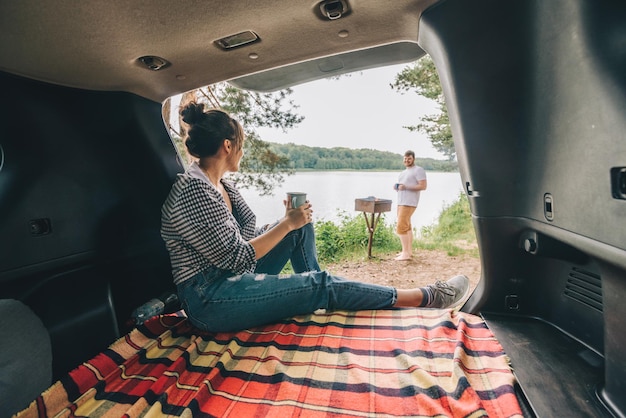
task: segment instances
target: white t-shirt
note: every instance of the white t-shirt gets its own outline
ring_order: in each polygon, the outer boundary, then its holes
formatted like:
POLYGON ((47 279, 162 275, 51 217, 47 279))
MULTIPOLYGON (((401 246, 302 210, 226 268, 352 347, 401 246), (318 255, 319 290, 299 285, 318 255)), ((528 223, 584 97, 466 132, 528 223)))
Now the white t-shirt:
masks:
MULTIPOLYGON (((426 175, 425 170, 421 167, 415 165, 408 168, 401 172, 398 178, 398 183, 403 184, 410 187, 418 185, 419 181, 426 180, 426 175)), ((398 190, 398 205, 418 207, 420 195, 420 191, 404 190, 398 190)))

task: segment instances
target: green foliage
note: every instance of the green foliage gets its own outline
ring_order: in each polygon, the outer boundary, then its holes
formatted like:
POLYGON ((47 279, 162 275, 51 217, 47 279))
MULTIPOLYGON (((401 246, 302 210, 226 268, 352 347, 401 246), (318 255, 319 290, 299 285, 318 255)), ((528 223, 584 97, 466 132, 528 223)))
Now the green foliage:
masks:
MULTIPOLYGON (((271 194, 274 188, 282 183, 285 175, 290 175, 296 170, 403 170, 402 155, 393 153, 367 149, 352 149, 340 147, 328 148, 298 146, 294 144, 273 144, 261 139, 254 129, 258 127, 272 127, 287 130, 299 124, 304 118, 295 112, 298 107, 290 98, 293 90, 287 89, 270 93, 259 93, 242 90, 225 83, 219 83, 182 94, 181 105, 192 100, 205 103, 209 108, 220 108, 226 111, 241 122, 245 130, 247 139, 244 144, 244 152, 239 172, 229 175, 241 189, 255 188, 261 195, 271 194)), ((184 144, 185 133, 183 128, 176 129, 174 121, 178 118, 178 109, 171 109, 171 102, 169 98, 164 104, 163 110, 175 145, 187 165, 192 159, 187 153, 184 144)), ((417 157, 415 162, 426 170, 448 172, 458 170, 456 162, 417 157)), ((405 68, 405 79, 398 76, 394 87, 400 90, 408 90, 415 86, 414 74, 405 68)), ((447 133, 443 131, 433 135, 433 143, 446 141, 447 133)), ((425 120, 425 124, 430 123, 441 127, 441 121, 425 120)), ((435 90, 429 91, 423 90, 423 94, 428 95, 435 94, 435 90)), ((408 129, 431 129, 420 125, 408 129)), ((438 83, 437 79, 430 88, 434 89, 438 83)))
MULTIPOLYGON (((245 132, 244 152, 239 171, 228 176, 236 182, 239 188, 244 189, 254 188, 262 195, 271 194, 274 188, 283 182, 284 176, 292 174, 293 169, 287 156, 277 154, 268 143, 260 138, 255 129, 259 127, 269 127, 280 128, 284 131, 300 123, 305 118, 294 112, 298 107, 289 97, 292 93, 291 88, 271 93, 257 93, 239 89, 225 83, 218 83, 182 94, 181 105, 194 101, 205 104, 209 108, 218 108, 227 112, 241 123, 245 132)), ((171 109, 171 100, 169 99, 164 103, 163 110, 175 146, 184 160, 185 165, 193 160, 188 154, 184 145, 185 132, 183 124, 173 122, 178 119, 178 109, 171 109), (179 125, 180 129, 175 129, 174 125, 179 125)))
POLYGON ((293 127, 301 122, 305 118, 294 112, 298 107, 289 97, 292 93, 291 88, 271 93, 259 93, 239 89, 226 83, 219 83, 211 87, 211 94, 218 99, 221 108, 241 122, 246 134, 246 140, 244 144, 244 156, 241 161, 239 172, 230 174, 229 177, 234 180, 241 189, 255 188, 261 195, 267 195, 272 193, 274 188, 282 183, 285 175, 289 175, 293 173, 288 157, 276 153, 266 141, 262 140, 254 129, 258 127, 269 127, 280 128, 284 131, 293 127))
POLYGON ((406 128, 412 131, 416 130, 427 134, 434 148, 448 157, 451 161, 455 159, 456 154, 451 130, 449 122, 449 118, 439 77, 432 59, 427 55, 414 63, 410 66, 405 68, 397 75, 395 80, 391 87, 396 90, 402 93, 414 90, 417 94, 435 101, 439 106, 439 114, 431 115, 427 115, 421 118, 421 122, 414 126, 407 126, 406 128))
POLYGON ((417 248, 428 249, 442 249, 447 251, 449 255, 456 255, 467 252, 478 255, 476 245, 476 238, 474 228, 472 222, 468 198, 461 192, 457 200, 442 210, 437 222, 432 225, 422 228, 421 233, 421 239, 417 240, 416 244, 417 248))
MULTIPOLYGON (((469 254, 475 257, 479 256, 476 244, 476 238, 473 227, 468 198, 461 192, 458 199, 451 204, 443 208, 437 222, 421 229, 421 237, 417 237, 413 244, 414 249, 421 250, 445 250, 449 256, 457 256, 463 254, 469 254)), ((318 221, 315 226, 318 256, 321 265, 350 259, 367 257, 367 250, 368 236, 365 220, 361 215, 348 216, 344 211, 340 216, 341 220, 338 224, 328 221, 318 221)), ((395 253, 401 249, 399 240, 395 234, 395 227, 385 222, 384 216, 381 216, 379 223, 373 236, 373 255, 395 253)), ((293 272, 289 263, 282 272, 287 273, 293 272)))
POLYGON ((235 181, 238 187, 243 189, 255 188, 260 195, 267 195, 272 194, 274 188, 282 183, 284 176, 294 174, 289 160, 286 156, 277 154, 271 150, 270 144, 260 139, 254 131, 248 133, 244 146, 245 155, 241 160, 239 172, 228 174, 229 178, 235 181))
MULTIPOLYGON (((413 244, 414 248, 420 250, 442 250, 453 256, 468 253, 478 258, 478 253, 468 198, 461 192, 458 199, 451 204, 443 208, 437 222, 421 229, 421 236, 416 238, 413 244)), ((321 265, 348 259, 367 257, 368 234, 366 222, 362 214, 349 215, 345 212, 340 212, 340 222, 318 221, 315 226, 318 256, 321 265)), ((395 231, 395 225, 389 225, 382 215, 373 236, 373 255, 395 253, 401 249, 400 243, 395 231)))
POLYGON ((299 107, 289 97, 294 91, 289 88, 275 92, 267 93, 261 93, 244 90, 239 89, 226 83, 219 83, 211 87, 221 104, 222 109, 229 113, 238 120, 247 129, 258 127, 270 127, 279 128, 284 131, 293 127, 303 121, 304 117, 293 112, 299 107))
MULTIPOLYGON (((405 168, 402 162, 404 156, 395 153, 368 149, 352 149, 341 147, 327 148, 298 145, 292 143, 284 144, 271 143, 271 148, 276 154, 284 156, 290 161, 290 167, 295 170, 385 170, 400 171, 405 168)), ((454 161, 437 160, 430 158, 421 158, 417 157, 415 163, 428 171, 452 172, 458 170, 458 164, 454 161)))
POLYGON ((340 227, 331 221, 319 221, 315 223, 316 237, 316 246, 319 260, 330 261, 336 261, 346 250, 345 244, 342 240, 342 236, 340 227))
MULTIPOLYGON (((340 221, 336 223, 329 221, 317 221, 315 226, 318 257, 321 264, 337 261, 355 256, 366 256, 369 236, 365 219, 361 214, 350 215, 342 211, 340 215, 340 221)), ((385 252, 398 250, 400 245, 392 226, 386 224, 382 215, 373 236, 372 246, 378 251, 385 252)))

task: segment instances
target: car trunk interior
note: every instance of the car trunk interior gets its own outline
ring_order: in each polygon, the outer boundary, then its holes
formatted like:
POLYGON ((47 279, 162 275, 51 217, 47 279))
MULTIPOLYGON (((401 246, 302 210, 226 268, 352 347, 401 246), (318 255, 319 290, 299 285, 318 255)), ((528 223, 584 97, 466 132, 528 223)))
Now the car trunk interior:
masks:
MULTIPOLYGON (((481 255, 482 281, 462 310, 481 315, 504 347, 519 382, 519 394, 532 416, 606 416, 626 414, 626 335, 624 331, 626 283, 626 148, 624 144, 626 97, 626 6, 615 8, 613 2, 574 0, 550 1, 515 1, 504 7, 501 2, 444 1, 425 11, 419 24, 419 46, 435 60, 446 96, 461 174, 470 203, 481 255)), ((1 297, 23 300, 41 318, 52 337, 54 380, 101 351, 132 327, 127 321, 134 307, 173 288, 168 255, 159 234, 160 208, 177 173, 183 171, 162 119, 161 104, 129 93, 92 91, 63 87, 0 73, 0 86, 5 101, 0 115, 2 159, 0 178, 0 267, 1 297)))
POLYGON ((432 56, 437 65, 448 106, 462 177, 470 202, 482 259, 482 282, 465 307, 469 311, 479 310, 503 345, 529 403, 539 416, 609 416, 603 402, 619 411, 626 412, 626 361, 623 355, 626 337, 622 329, 626 311, 622 298, 626 293, 626 260, 623 219, 626 215, 626 202, 614 175, 626 165, 626 149, 621 138, 625 129, 626 90, 624 49, 616 50, 616 44, 624 45, 624 6, 619 14, 609 10, 609 2, 570 1, 566 2, 516 2, 505 9, 486 1, 479 12, 473 2, 442 2, 422 16, 419 45, 432 56))
POLYGON ((172 178, 179 169, 175 153, 162 121, 160 104, 130 94, 93 92, 59 87, 2 74, 0 87, 11 104, 1 115, 3 133, 1 141, 4 157, 0 187, 2 196, 0 232, 2 297, 22 300, 41 318, 51 334, 55 379, 104 349, 119 336, 129 330, 127 321, 133 308, 173 288, 168 255, 160 236, 160 206, 168 193, 172 178))

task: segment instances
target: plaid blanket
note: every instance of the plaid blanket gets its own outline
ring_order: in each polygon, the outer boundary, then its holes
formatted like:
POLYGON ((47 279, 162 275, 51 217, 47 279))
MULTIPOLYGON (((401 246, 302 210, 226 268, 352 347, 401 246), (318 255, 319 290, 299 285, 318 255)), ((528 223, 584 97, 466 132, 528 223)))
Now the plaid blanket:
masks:
POLYGON ((106 417, 159 417, 163 416, 202 417, 313 417, 317 416, 350 417, 364 416, 379 417, 405 416, 422 417, 510 417, 523 416, 513 391, 514 379, 501 345, 478 316, 445 310, 402 309, 352 312, 336 312, 295 317, 273 325, 232 333, 209 334, 198 331, 183 317, 171 315, 154 318, 117 341, 110 348, 76 369, 45 392, 18 416, 22 418, 91 416, 106 417))

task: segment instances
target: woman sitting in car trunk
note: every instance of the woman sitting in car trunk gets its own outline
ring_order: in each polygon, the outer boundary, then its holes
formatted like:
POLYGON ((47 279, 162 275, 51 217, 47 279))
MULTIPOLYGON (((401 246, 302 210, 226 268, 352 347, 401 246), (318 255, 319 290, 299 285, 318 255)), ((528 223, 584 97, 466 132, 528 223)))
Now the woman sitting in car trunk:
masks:
POLYGON ((178 176, 162 209, 161 234, 169 251, 174 279, 182 305, 192 324, 201 329, 212 332, 233 331, 270 323, 296 315, 310 313, 318 309, 345 310, 387 309, 405 307, 450 308, 458 306, 469 293, 469 280, 464 276, 456 276, 445 282, 440 281, 422 288, 402 289, 348 280, 320 270, 317 258, 310 201, 294 209, 286 200, 284 216, 271 226, 257 227, 255 216, 233 184, 224 178, 225 173, 238 171, 243 152, 244 136, 242 126, 225 112, 214 109, 205 109, 203 104, 190 103, 181 110, 182 120, 189 125, 185 144, 190 154, 199 160, 178 176), (279 274, 289 259, 295 274, 279 274))

